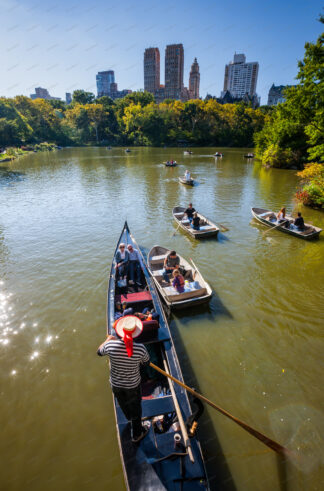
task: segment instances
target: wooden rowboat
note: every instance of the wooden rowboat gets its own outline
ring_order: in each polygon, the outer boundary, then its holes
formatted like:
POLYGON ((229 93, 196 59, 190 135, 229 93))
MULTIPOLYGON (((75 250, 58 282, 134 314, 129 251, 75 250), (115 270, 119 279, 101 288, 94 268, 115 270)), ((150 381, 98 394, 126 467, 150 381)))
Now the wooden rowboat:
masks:
POLYGON ((205 238, 213 236, 217 236, 219 229, 216 225, 204 216, 198 212, 199 217, 201 222, 199 230, 195 230, 191 227, 188 218, 184 217, 185 207, 174 207, 172 211, 173 217, 181 229, 187 232, 191 236, 197 239, 205 238))
POLYGON ((193 153, 193 152, 189 150, 190 151, 184 151, 184 155, 192 155, 193 153))
MULTIPOLYGON (((189 439, 182 431, 178 429, 176 403, 180 406, 180 416, 192 426, 192 412, 187 393, 177 385, 165 378, 149 367, 144 367, 142 374, 142 419, 149 422, 149 431, 143 440, 135 444, 131 442, 130 426, 118 404, 117 400, 113 395, 118 440, 126 487, 130 491, 145 491, 150 490, 159 491, 183 489, 194 491, 209 489, 200 443, 195 435, 189 439), (180 436, 180 444, 175 444, 175 435, 180 436)), ((166 317, 153 280, 149 273, 140 250, 129 230, 126 221, 115 251, 121 242, 132 245, 139 252, 141 260, 141 279, 143 287, 131 286, 120 288, 116 280, 115 260, 113 260, 109 278, 107 310, 107 330, 109 334, 115 334, 113 327, 116 301, 126 301, 129 307, 133 307, 135 312, 142 312, 144 307, 153 308, 159 316, 159 320, 143 321, 143 333, 135 340, 146 345, 152 361, 178 379, 184 381, 166 317)))
POLYGON ((168 161, 164 163, 165 165, 165 166, 169 167, 173 167, 177 166, 177 162, 175 161, 174 160, 172 164, 170 161, 168 161))
MULTIPOLYGON (((318 238, 320 233, 323 230, 310 224, 305 223, 305 228, 302 232, 296 229, 293 229, 291 225, 288 229, 283 225, 278 227, 278 223, 275 218, 275 220, 271 221, 271 217, 275 216, 274 212, 264 209, 252 207, 251 209, 253 217, 257 219, 260 222, 270 227, 277 227, 277 230, 281 231, 294 236, 300 238, 307 240, 318 238)), ((293 223, 294 219, 292 216, 286 215, 286 219, 293 223)))
POLYGON ((183 184, 191 186, 194 186, 194 182, 195 182, 191 177, 190 180, 187 180, 183 177, 179 177, 179 181, 183 184))
POLYGON ((171 286, 164 286, 163 278, 162 274, 164 261, 170 250, 161 246, 154 246, 148 254, 148 267, 157 288, 161 296, 169 308, 176 309, 181 309, 208 302, 211 298, 212 294, 212 290, 209 284, 204 279, 196 267, 195 267, 178 254, 180 261, 180 269, 183 273, 185 280, 188 280, 188 289, 183 293, 179 293, 171 286))

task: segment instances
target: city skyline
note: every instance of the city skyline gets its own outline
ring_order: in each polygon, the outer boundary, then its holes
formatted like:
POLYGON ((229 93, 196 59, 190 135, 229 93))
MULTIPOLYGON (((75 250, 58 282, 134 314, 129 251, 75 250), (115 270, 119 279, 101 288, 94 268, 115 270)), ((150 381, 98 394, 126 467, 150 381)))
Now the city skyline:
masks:
MULTIPOLYGON (((300 1, 291 6, 281 4, 276 0, 267 6, 260 6, 254 1, 244 8, 235 0, 230 10, 204 1, 198 6, 191 1, 157 7, 145 0, 139 5, 128 3, 121 6, 100 1, 93 7, 82 0, 78 5, 67 5, 63 2, 44 2, 41 9, 29 0, 22 5, 13 0, 0 0, 4 28, 0 31, 2 77, 0 77, 0 95, 10 97, 20 94, 29 96, 36 87, 46 87, 52 96, 64 98, 66 92, 82 89, 96 93, 96 82, 94 74, 106 70, 113 70, 118 73, 119 86, 135 91, 144 88, 143 71, 143 52, 147 46, 157 46, 162 51, 166 45, 182 43, 185 49, 184 74, 188 74, 194 57, 199 60, 200 72, 200 95, 203 99, 207 93, 218 97, 223 88, 224 68, 235 52, 246 54, 248 60, 257 60, 260 65, 257 92, 261 97, 261 103, 266 105, 269 90, 272 85, 293 85, 298 70, 297 61, 303 58, 305 42, 315 40, 323 27, 317 20, 321 10, 321 4, 317 0, 309 6, 300 1), (217 16, 217 31, 212 19, 217 16)), ((162 62, 160 78, 164 80, 164 67, 162 62)))

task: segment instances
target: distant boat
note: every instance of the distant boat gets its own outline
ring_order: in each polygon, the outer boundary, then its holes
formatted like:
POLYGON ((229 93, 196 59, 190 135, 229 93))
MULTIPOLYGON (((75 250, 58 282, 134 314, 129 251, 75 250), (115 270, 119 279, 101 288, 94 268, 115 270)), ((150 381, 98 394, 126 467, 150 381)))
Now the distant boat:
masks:
POLYGON ((245 158, 254 158, 254 154, 252 153, 247 153, 249 154, 245 154, 244 157, 245 158))
POLYGON ((188 150, 189 151, 184 151, 184 155, 191 155, 194 153, 192 151, 188 150))
POLYGON ((175 161, 166 161, 168 162, 164 162, 165 166, 169 167, 173 167, 177 166, 177 162, 175 161))
MULTIPOLYGON (((260 222, 270 227, 277 227, 277 229, 288 234, 307 240, 318 238, 320 233, 323 230, 319 228, 306 223, 304 225, 305 227, 303 231, 300 231, 295 228, 285 227, 284 222, 280 227, 275 217, 275 213, 269 210, 252 207, 251 210, 253 217, 257 219, 260 222), (275 220, 270 219, 273 215, 275 220)), ((294 221, 293 217, 286 215, 285 218, 290 222, 294 221)))
POLYGON ((109 146, 105 148, 107 148, 107 150, 111 150, 111 148, 113 147, 109 146))
POLYGON ((127 153, 131 152, 132 151, 128 148, 124 151, 127 153))
POLYGON ((223 157, 223 154, 219 152, 216 152, 214 155, 214 157, 223 157))
POLYGON ((194 186, 194 181, 191 177, 190 180, 188 180, 183 177, 179 177, 179 181, 183 184, 191 186, 194 186))

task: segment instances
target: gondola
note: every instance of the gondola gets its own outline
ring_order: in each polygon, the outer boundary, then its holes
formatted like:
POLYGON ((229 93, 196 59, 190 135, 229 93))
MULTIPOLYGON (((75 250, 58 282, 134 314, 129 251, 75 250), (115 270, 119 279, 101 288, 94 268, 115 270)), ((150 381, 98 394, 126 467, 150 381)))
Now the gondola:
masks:
POLYGON ((277 227, 277 230, 281 231, 294 236, 300 238, 307 240, 318 238, 320 233, 323 230, 310 224, 305 223, 305 228, 302 232, 293 227, 292 224, 295 219, 287 214, 285 218, 290 221, 290 226, 286 228, 285 225, 278 226, 278 222, 274 219, 275 215, 272 211, 264 209, 252 207, 251 209, 253 217, 257 219, 260 222, 270 227, 277 227))
POLYGON ((177 166, 177 162, 175 161, 172 162, 172 163, 169 161, 168 161, 164 163, 165 165, 165 166, 169 167, 173 167, 177 166))
POLYGON ((174 309, 181 309, 208 302, 211 298, 212 294, 212 290, 209 284, 204 279, 196 267, 191 264, 178 254, 180 261, 180 271, 184 276, 186 283, 185 293, 178 293, 171 285, 164 285, 162 273, 163 269, 163 264, 166 257, 170 252, 170 250, 161 246, 154 246, 148 254, 148 267, 157 288, 161 296, 169 308, 174 309))
MULTIPOLYGON (((151 368, 145 366, 142 373, 142 418, 150 425, 148 435, 137 444, 131 442, 130 426, 113 395, 118 440, 126 487, 130 491, 145 491, 150 490, 159 491, 183 489, 194 491, 209 489, 201 447, 196 435, 186 440, 187 446, 183 445, 184 439, 183 433, 178 428, 174 395, 177 400, 184 420, 191 426, 193 417, 187 393, 176 384, 173 385, 174 397, 170 389, 170 381, 151 368)), ((113 259, 108 286, 107 319, 107 330, 109 334, 115 334, 113 327, 116 301, 126 301, 129 307, 133 307, 135 312, 141 312, 144 307, 153 308, 160 318, 143 322, 143 333, 135 340, 146 345, 153 363, 165 370, 178 379, 184 381, 166 317, 152 278, 149 273, 140 250, 129 230, 127 222, 125 222, 116 250, 121 242, 132 245, 139 252, 141 260, 141 287, 136 285, 119 288, 116 276, 115 262, 113 259)))
POLYGON ((188 180, 183 177, 179 177, 179 179, 180 183, 191 186, 194 186, 194 181, 195 183, 194 179, 190 178, 190 180, 188 180))
POLYGON ((200 220, 200 230, 195 230, 191 227, 188 219, 184 215, 185 207, 174 207, 172 211, 173 217, 177 223, 180 228, 185 231, 191 236, 197 239, 205 238, 213 236, 217 236, 219 229, 215 224, 200 213, 198 213, 200 220))

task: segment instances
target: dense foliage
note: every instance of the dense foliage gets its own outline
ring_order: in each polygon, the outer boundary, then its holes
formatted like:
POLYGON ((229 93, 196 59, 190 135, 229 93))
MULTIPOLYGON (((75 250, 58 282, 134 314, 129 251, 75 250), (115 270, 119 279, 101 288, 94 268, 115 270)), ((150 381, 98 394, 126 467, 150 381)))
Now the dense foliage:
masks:
POLYGON ((151 145, 155 146, 174 145, 181 141, 185 141, 190 145, 252 146, 254 133, 261 130, 265 120, 265 112, 262 108, 255 110, 243 103, 220 105, 213 99, 205 101, 193 100, 185 103, 175 100, 167 100, 159 104, 155 103, 152 94, 145 92, 136 92, 114 101, 108 97, 95 98, 91 93, 78 90, 73 93, 72 103, 68 105, 61 101, 40 99, 32 100, 23 96, 18 96, 12 99, 0 98, 0 146, 21 145, 47 141, 62 145, 78 145, 96 143, 123 145, 151 145))
MULTIPOLYGON (((286 102, 278 105, 269 115, 262 131, 255 135, 256 150, 257 154, 264 164, 272 166, 285 168, 294 166, 301 169, 306 162, 311 160, 324 161, 324 33, 322 33, 315 43, 306 43, 304 59, 298 63, 299 70, 297 78, 299 84, 286 90, 286 102)), ((324 24, 324 17, 319 20, 324 24)))
POLYGON ((296 174, 302 179, 303 185, 303 189, 297 192, 296 197, 306 205, 320 208, 324 208, 324 164, 312 163, 306 165, 304 170, 296 174))

